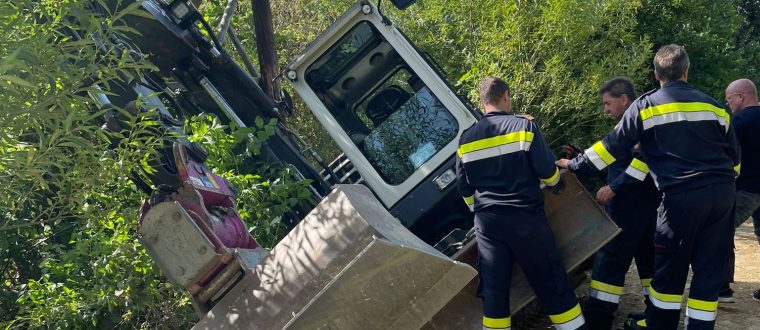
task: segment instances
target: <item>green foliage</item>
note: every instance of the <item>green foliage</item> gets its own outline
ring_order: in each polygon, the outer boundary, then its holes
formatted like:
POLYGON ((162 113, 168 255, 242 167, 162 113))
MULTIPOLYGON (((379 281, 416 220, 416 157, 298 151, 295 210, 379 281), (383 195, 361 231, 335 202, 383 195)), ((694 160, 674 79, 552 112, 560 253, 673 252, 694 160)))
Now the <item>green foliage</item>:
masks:
MULTIPOLYGON (((298 0, 290 1, 274 0, 269 2, 272 7, 274 31, 280 62, 283 68, 312 42, 349 7, 357 1, 349 0, 317 1, 311 0, 298 0)), ((288 120, 290 127, 319 152, 328 162, 338 157, 340 152, 337 146, 307 107, 302 103, 298 97, 294 96, 296 112, 294 116, 288 120)), ((284 89, 289 91, 291 95, 295 94, 288 84, 283 84, 284 89)), ((385 5, 390 4, 386 0, 385 5)))
MULTIPOLYGON (((674 43, 684 46, 689 54, 691 64, 689 72, 689 82, 719 100, 723 99, 723 92, 728 83, 739 78, 749 68, 756 67, 758 62, 748 63, 742 60, 742 50, 736 47, 737 34, 740 30, 742 15, 737 9, 737 4, 732 1, 719 1, 697 0, 690 1, 674 0, 665 1, 653 0, 644 0, 637 16, 638 24, 636 31, 638 35, 652 40, 654 52, 663 45, 674 43)), ((650 59, 648 64, 649 70, 653 69, 650 59)), ((652 84, 652 88, 660 86, 652 84)))
MULTIPOLYGON (((270 1, 272 11, 275 40, 280 65, 282 69, 298 54, 348 8, 356 1, 349 0, 329 1, 295 0, 293 1, 270 1)), ((295 115, 288 119, 289 128, 296 132, 302 139, 306 141, 328 161, 337 157, 340 152, 334 142, 299 98, 294 97, 295 105, 295 115)), ((233 17, 232 25, 236 30, 247 53, 255 60, 257 53, 251 6, 251 1, 239 1, 237 11, 233 17)), ((212 26, 217 26, 221 19, 226 1, 205 1, 202 10, 212 26)), ((236 56, 232 43, 227 41, 226 46, 229 52, 236 56)), ((287 83, 282 87, 292 95, 295 94, 287 83)))
POLYGON ((182 290, 175 288, 162 277, 159 270, 136 239, 136 219, 142 194, 124 178, 105 185, 100 192, 94 191, 89 197, 90 207, 97 209, 100 216, 87 219, 84 223, 75 225, 76 230, 67 232, 68 241, 57 244, 48 244, 43 248, 42 275, 39 279, 31 279, 22 288, 19 303, 21 312, 17 321, 32 327, 69 328, 153 328, 162 327, 177 328, 194 319, 189 303, 182 290))
POLYGON ((1 4, 3 12, 14 11, 10 20, 3 20, 0 24, 9 37, 0 42, 1 61, 0 66, 0 102, 5 110, 0 113, 0 120, 3 124, 0 130, 0 176, 5 195, 17 197, 0 202, 0 212, 9 215, 2 228, 33 223, 53 223, 67 217, 72 210, 87 210, 82 206, 87 200, 81 196, 103 182, 113 181, 116 171, 144 162, 152 155, 148 153, 160 138, 143 135, 154 123, 147 119, 130 116, 135 125, 131 133, 113 136, 124 145, 113 158, 102 153, 109 144, 108 137, 94 120, 103 115, 90 105, 87 93, 93 91, 93 87, 81 83, 85 81, 102 84, 127 72, 140 72, 151 67, 144 63, 121 57, 112 49, 101 57, 95 58, 99 46, 91 39, 74 40, 61 36, 59 30, 68 28, 73 20, 83 25, 82 35, 87 36, 97 33, 107 36, 118 32, 116 21, 98 21, 80 5, 51 2, 19 1, 12 5, 8 1, 1 4), (36 15, 42 15, 42 23, 36 22, 36 15))
POLYGON ((281 219, 302 200, 311 196, 308 187, 311 180, 301 180, 291 167, 276 167, 269 163, 257 161, 252 157, 260 154, 261 143, 273 135, 276 120, 272 119, 267 123, 259 117, 255 122, 255 127, 247 128, 227 127, 221 124, 218 119, 211 116, 194 117, 188 124, 187 130, 193 132, 189 140, 202 144, 210 156, 207 163, 213 171, 229 180, 237 189, 238 210, 242 218, 247 220, 250 231, 259 243, 266 248, 271 248, 287 233, 281 219))
POLYGON ((104 41, 129 29, 123 25, 122 18, 136 13, 134 5, 101 18, 85 7, 85 2, 57 1, 26 1, 0 2, 4 19, 0 21, 0 30, 5 37, 0 42, 0 180, 0 194, 9 198, 0 200, 0 256, 2 267, 0 274, 0 322, 13 322, 14 326, 36 328, 145 327, 186 324, 190 313, 181 291, 166 285, 144 250, 136 242, 136 216, 142 197, 124 177, 149 161, 163 137, 154 133, 156 124, 151 112, 136 115, 118 108, 131 124, 130 131, 108 133, 100 129, 103 112, 98 111, 87 94, 95 91, 93 84, 108 87, 108 81, 118 78, 130 80, 152 67, 146 62, 126 56, 115 44, 104 41), (66 36, 61 32, 76 30, 82 39, 66 36), (110 149, 113 140, 117 149, 110 149))
POLYGON ((633 33, 636 23, 634 14, 638 7, 638 2, 617 0, 603 1, 568 0, 540 1, 494 1, 471 2, 445 1, 421 1, 419 6, 405 13, 400 26, 419 44, 433 55, 450 74, 451 80, 458 81, 461 90, 477 102, 477 84, 485 75, 496 75, 504 78, 510 83, 515 111, 533 114, 544 129, 548 141, 553 145, 569 142, 587 144, 610 128, 610 123, 603 119, 597 89, 602 82, 614 76, 625 75, 642 82, 644 75, 644 64, 650 55, 648 41, 637 38, 633 33))
MULTIPOLYGON (((125 120, 128 130, 113 133, 101 129, 103 113, 92 102, 87 92, 98 92, 92 84, 108 87, 109 81, 137 79, 143 71, 155 69, 148 62, 128 56, 108 38, 132 29, 122 23, 124 15, 141 15, 133 4, 116 13, 97 15, 85 6, 87 2, 18 0, 13 2, 0 2, 0 32, 5 37, 0 41, 0 195, 9 197, 0 200, 0 328, 186 328, 196 320, 184 291, 168 283, 137 239, 137 217, 144 195, 126 178, 133 172, 146 168, 165 138, 158 129, 154 111, 134 113, 124 109, 116 109, 125 120), (64 30, 77 30, 81 40, 62 34, 64 30)), ((239 187, 241 216, 251 220, 248 225, 263 245, 272 247, 285 233, 279 218, 306 195, 308 182, 298 180, 289 168, 275 168, 262 161, 252 162, 250 157, 259 153, 262 144, 273 132, 273 122, 258 121, 254 128, 229 132, 216 121, 204 119, 189 127, 198 130, 192 137, 210 150, 209 164, 239 187), (238 175, 234 173, 260 173, 256 175, 238 175)))
POLYGON ((760 63, 760 0, 738 0, 736 1, 741 20, 740 26, 736 34, 735 54, 734 60, 736 65, 740 68, 740 77, 733 78, 746 78, 750 79, 757 84, 760 83, 760 66, 757 64, 760 63))

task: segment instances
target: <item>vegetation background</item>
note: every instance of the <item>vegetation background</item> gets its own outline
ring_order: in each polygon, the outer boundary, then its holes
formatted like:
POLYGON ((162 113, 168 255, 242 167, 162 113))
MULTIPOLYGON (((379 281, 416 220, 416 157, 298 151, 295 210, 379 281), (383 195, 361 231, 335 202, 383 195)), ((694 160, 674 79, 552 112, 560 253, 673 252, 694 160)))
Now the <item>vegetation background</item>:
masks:
MULTIPOLYGON (((120 22, 123 15, 135 15, 134 7, 99 18, 85 8, 84 1, 4 0, 0 6, 0 104, 0 328, 189 328, 196 319, 183 292, 167 282, 136 239, 136 219, 143 195, 128 178, 129 173, 147 163, 164 137, 152 133, 156 124, 149 113, 130 117, 132 130, 108 134, 100 129, 102 113, 94 110, 87 94, 93 83, 102 83, 116 76, 133 76, 155 68, 142 59, 119 55, 116 44, 96 44, 91 37, 118 34, 129 29, 120 22), (60 31, 69 27, 82 33, 80 40, 65 37, 60 31)), ((423 50, 435 58, 457 90, 477 104, 475 87, 480 78, 489 74, 505 77, 512 86, 516 110, 535 116, 554 148, 568 142, 587 146, 613 126, 602 113, 596 88, 612 76, 624 75, 633 79, 639 93, 656 88, 650 61, 656 48, 673 42, 685 46, 691 57, 690 83, 720 100, 727 83, 742 76, 760 83, 760 0, 544 0, 421 0, 405 11, 398 11, 384 0, 383 11, 423 50)), ((259 241, 271 247, 284 233, 278 217, 305 194, 303 182, 296 181, 287 169, 273 169, 261 163, 248 175, 237 174, 246 159, 230 151, 241 138, 209 116, 190 120, 186 128, 191 137, 209 148, 211 166, 241 188, 240 209, 259 241)), ((350 0, 271 0, 279 60, 283 66, 354 2, 350 0)), ((300 105, 290 123, 329 160, 338 153, 306 108, 300 105)), ((250 54, 256 54, 250 2, 242 1, 233 23, 250 54)), ((200 8, 212 26, 218 25, 225 2, 207 1, 200 8)), ((263 122, 255 130, 262 138, 272 133, 263 122)))

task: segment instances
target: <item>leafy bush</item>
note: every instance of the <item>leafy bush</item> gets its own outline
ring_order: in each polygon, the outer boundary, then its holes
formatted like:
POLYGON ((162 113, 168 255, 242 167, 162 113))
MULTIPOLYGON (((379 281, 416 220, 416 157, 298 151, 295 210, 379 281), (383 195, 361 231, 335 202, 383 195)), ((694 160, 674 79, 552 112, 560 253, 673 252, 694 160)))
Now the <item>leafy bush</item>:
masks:
POLYGON ((0 257, 2 261, 0 307, 0 322, 10 322, 19 327, 85 328, 100 327, 132 327, 186 324, 189 310, 181 292, 167 285, 144 251, 135 241, 135 220, 142 196, 126 178, 128 174, 147 164, 163 137, 154 133, 156 124, 150 112, 135 116, 126 113, 132 124, 132 131, 110 133, 100 129, 102 113, 93 104, 87 92, 98 92, 92 85, 108 86, 108 81, 120 77, 130 79, 153 67, 147 62, 122 55, 117 46, 107 40, 125 30, 120 18, 136 13, 134 5, 101 18, 87 8, 85 2, 22 1, 0 2, 0 10, 3 14, 0 29, 5 37, 0 42, 0 180, 1 195, 9 197, 0 201, 0 257), (62 32, 77 30, 81 39, 62 32), (110 149, 112 141, 117 141, 117 149, 110 149))
MULTIPOLYGON (((691 63, 688 82, 719 100, 724 99, 724 90, 731 81, 739 78, 749 70, 757 68, 757 64, 743 61, 743 49, 736 44, 742 30, 740 29, 743 18, 736 1, 718 1, 696 0, 686 2, 678 0, 661 1, 651 0, 644 0, 637 16, 636 34, 652 41, 654 50, 664 45, 674 43, 683 45, 689 54, 691 63)), ((647 68, 653 70, 650 60, 647 68)), ((652 83, 651 88, 660 87, 652 83)), ((748 78, 760 78, 757 76, 748 78)))
MULTIPOLYGON (((123 109, 117 109, 129 122, 130 130, 121 132, 101 130, 103 111, 97 110, 87 92, 98 92, 91 84, 107 85, 114 78, 133 79, 154 67, 142 59, 122 56, 118 46, 109 42, 109 37, 130 29, 120 21, 124 15, 139 14, 132 5, 119 12, 98 16, 86 7, 86 2, 20 1, 0 3, 0 30, 5 37, 0 41, 0 195, 9 197, 0 202, 0 327, 37 328, 186 328, 196 319, 184 291, 169 284, 137 240, 137 215, 144 196, 128 178, 131 173, 146 168, 165 137, 158 133, 154 110, 135 115, 123 109), (78 30, 82 39, 73 38, 61 31, 78 30)), ((276 168, 264 162, 251 162, 262 144, 272 133, 272 123, 257 122, 257 127, 229 132, 215 120, 205 117, 191 121, 189 128, 198 130, 191 138, 210 149, 210 162, 214 170, 230 179, 239 188, 241 216, 251 220, 248 225, 263 245, 272 247, 285 232, 279 218, 308 193, 305 188, 308 182, 298 180, 289 168, 276 168), (239 175, 235 173, 259 173, 255 175, 239 175), (255 139, 247 141, 249 132, 255 139), (239 154, 232 151, 241 147, 239 154)))
POLYGON ((637 2, 616 0, 606 1, 565 0, 543 1, 494 1, 471 2, 445 1, 421 1, 419 6, 403 14, 402 27, 450 73, 450 78, 458 83, 461 91, 477 103, 477 84, 486 75, 502 76, 510 84, 515 111, 533 115, 541 125, 549 143, 554 146, 569 142, 587 145, 612 126, 603 116, 597 90, 599 85, 613 76, 626 75, 641 83, 645 76, 645 64, 651 54, 651 46, 646 39, 640 39, 635 35, 637 2))
POLYGON ((104 189, 91 195, 92 206, 100 210, 100 215, 74 223, 74 230, 68 233, 69 240, 56 244, 47 244, 44 249, 45 258, 41 261, 42 275, 39 279, 32 279, 20 287, 19 310, 17 321, 21 325, 33 327, 66 328, 181 328, 195 319, 184 292, 167 282, 136 238, 136 217, 143 194, 125 179, 121 179, 99 188, 104 189))

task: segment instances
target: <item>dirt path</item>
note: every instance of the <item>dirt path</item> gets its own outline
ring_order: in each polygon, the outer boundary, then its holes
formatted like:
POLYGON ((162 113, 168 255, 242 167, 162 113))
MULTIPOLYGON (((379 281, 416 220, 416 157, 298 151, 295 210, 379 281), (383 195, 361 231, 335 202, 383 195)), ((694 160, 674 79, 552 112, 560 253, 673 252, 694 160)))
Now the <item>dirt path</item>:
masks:
MULTIPOLYGON (((717 330, 760 329, 760 303, 752 300, 752 292, 760 287, 760 248, 755 237, 751 222, 747 222, 737 230, 735 238, 736 250, 736 265, 735 282, 732 286, 736 302, 720 304, 716 326, 717 330)), ((643 296, 635 266, 632 266, 627 275, 625 289, 616 318, 614 329, 621 329, 627 313, 643 310, 643 296)), ((539 306, 534 303, 515 316, 513 329, 548 329, 552 327, 546 317, 541 314, 539 306)), ((585 299, 587 294, 589 280, 587 279, 575 292, 580 299, 585 299)), ((590 278, 590 274, 586 277, 590 278)))

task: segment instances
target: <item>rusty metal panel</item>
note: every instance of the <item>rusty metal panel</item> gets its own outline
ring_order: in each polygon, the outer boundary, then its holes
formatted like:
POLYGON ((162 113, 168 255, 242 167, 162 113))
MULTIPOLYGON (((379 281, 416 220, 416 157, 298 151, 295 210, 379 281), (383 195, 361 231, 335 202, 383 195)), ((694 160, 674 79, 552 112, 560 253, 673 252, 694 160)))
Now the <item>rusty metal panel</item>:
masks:
POLYGON ((140 241, 171 282, 184 288, 188 287, 214 266, 221 256, 215 254, 214 246, 182 207, 176 202, 164 202, 153 206, 147 214, 142 224, 140 241))
MULTIPOLYGON (((556 195, 547 190, 544 191, 546 215, 553 232, 565 266, 569 272, 573 270, 621 231, 604 212, 572 173, 563 173, 562 177, 566 184, 566 189, 562 194, 556 195)), ((480 299, 475 296, 478 280, 474 279, 435 316, 423 329, 482 329, 482 309, 480 299)), ((535 298, 533 292, 519 266, 514 265, 511 286, 510 303, 511 311, 513 315, 535 298)), ((476 242, 473 240, 452 257, 457 260, 474 266, 477 258, 476 242)))
MULTIPOLYGON (((244 278, 193 328, 197 329, 242 328, 246 329, 315 328, 334 328, 341 322, 348 323, 375 319, 393 325, 412 325, 427 320, 477 274, 471 267, 448 258, 412 234, 387 212, 367 188, 361 185, 341 185, 324 200, 298 225, 253 269, 247 269, 244 278), (329 308, 347 307, 343 312, 349 319, 335 319, 329 308), (382 306, 373 306, 357 301, 357 295, 373 301, 386 301, 382 306), (387 308, 396 314, 379 314, 377 308, 387 308), (356 291, 356 295, 338 294, 356 291), (405 283, 398 282, 403 278, 405 283)), ((373 328, 373 324, 367 323, 361 328, 373 328)))

